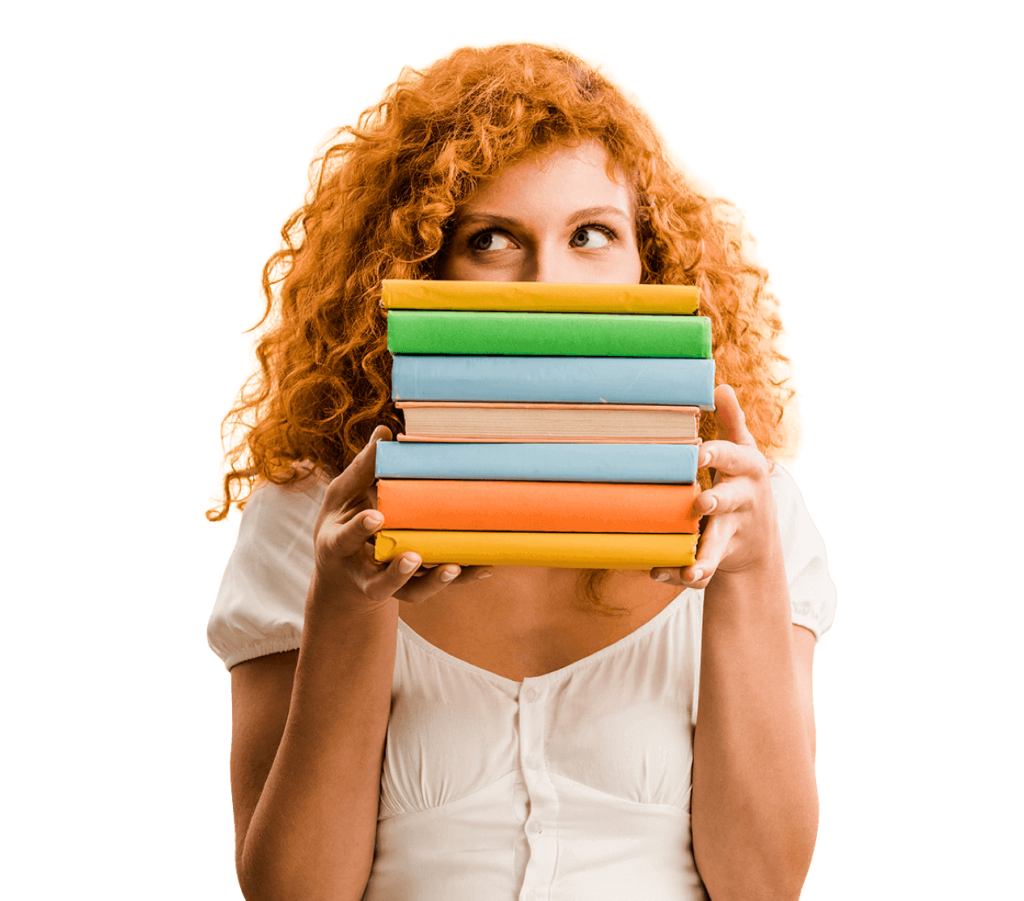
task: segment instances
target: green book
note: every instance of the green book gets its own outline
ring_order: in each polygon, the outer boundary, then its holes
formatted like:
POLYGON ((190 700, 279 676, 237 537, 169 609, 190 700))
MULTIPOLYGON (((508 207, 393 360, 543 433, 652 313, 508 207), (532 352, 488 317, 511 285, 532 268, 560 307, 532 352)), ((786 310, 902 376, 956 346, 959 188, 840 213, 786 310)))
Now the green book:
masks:
POLYGON ((388 311, 388 348, 394 354, 431 354, 537 356, 711 358, 711 329, 708 317, 685 315, 650 315, 402 310, 388 311))

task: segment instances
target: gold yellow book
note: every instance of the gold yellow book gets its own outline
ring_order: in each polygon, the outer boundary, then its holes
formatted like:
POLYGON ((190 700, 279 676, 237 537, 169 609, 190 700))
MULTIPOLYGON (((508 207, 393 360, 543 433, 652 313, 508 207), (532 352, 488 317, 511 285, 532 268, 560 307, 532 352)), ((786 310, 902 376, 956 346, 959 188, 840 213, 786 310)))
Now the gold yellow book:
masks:
POLYGON ((386 309, 450 310, 463 311, 524 311, 687 315, 697 313, 700 290, 693 286, 665 285, 577 284, 526 282, 493 282, 426 280, 384 280, 381 302, 386 309))
POLYGON ((496 532, 413 530, 382 530, 375 537, 375 560, 386 562, 403 553, 412 551, 420 555, 425 564, 537 566, 561 568, 646 570, 656 567, 679 567, 692 565, 696 558, 697 534, 496 532))

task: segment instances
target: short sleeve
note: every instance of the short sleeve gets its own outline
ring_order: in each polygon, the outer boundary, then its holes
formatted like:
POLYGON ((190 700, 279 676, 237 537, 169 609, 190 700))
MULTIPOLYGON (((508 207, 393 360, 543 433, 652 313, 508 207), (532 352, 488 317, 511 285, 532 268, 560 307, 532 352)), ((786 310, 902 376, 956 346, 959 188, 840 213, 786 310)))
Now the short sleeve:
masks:
POLYGON ((297 649, 300 644, 306 595, 314 567, 313 530, 326 487, 326 480, 311 478, 295 486, 282 486, 266 483, 255 488, 243 511, 236 544, 227 565, 207 628, 208 643, 229 669, 243 661, 266 655, 297 649))
POLYGON ((836 605, 836 589, 828 573, 825 546, 820 534, 812 521, 801 494, 791 474, 776 463, 770 480, 777 506, 782 545, 791 601, 793 623, 805 627, 813 632, 817 641, 832 626, 836 605))

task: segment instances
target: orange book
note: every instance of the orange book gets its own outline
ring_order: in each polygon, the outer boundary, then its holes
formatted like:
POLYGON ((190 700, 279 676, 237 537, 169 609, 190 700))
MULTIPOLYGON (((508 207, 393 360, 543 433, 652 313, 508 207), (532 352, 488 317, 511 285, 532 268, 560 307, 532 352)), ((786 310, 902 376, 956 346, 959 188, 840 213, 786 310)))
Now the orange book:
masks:
POLYGON ((700 490, 699 485, 561 482, 383 479, 377 482, 378 509, 384 516, 386 529, 529 532, 697 533, 699 518, 693 515, 693 503, 700 490))

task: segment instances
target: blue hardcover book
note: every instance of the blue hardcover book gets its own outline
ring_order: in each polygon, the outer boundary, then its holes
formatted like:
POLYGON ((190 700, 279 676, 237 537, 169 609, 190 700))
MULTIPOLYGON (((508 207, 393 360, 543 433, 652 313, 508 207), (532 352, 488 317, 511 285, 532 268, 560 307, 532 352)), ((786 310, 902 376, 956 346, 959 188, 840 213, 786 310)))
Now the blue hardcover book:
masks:
POLYGON ((697 406, 712 411, 714 400, 714 359, 607 357, 431 355, 399 355, 393 357, 392 380, 393 400, 588 403, 623 403, 697 406))
POLYGON ((412 443, 390 441, 378 443, 376 451, 376 478, 606 482, 689 484, 696 480, 699 445, 689 444, 527 444, 412 443))

